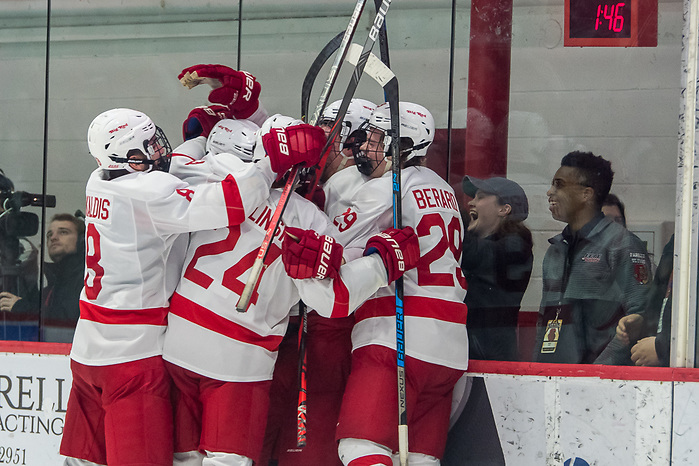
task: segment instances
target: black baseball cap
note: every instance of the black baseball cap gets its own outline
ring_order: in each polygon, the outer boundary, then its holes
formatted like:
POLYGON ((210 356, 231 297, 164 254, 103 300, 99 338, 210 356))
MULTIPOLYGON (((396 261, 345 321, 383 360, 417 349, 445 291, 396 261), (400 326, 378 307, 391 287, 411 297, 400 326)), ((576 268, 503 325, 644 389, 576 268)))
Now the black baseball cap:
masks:
POLYGON ((495 194, 501 199, 503 203, 511 206, 510 218, 515 221, 524 221, 528 216, 528 200, 524 191, 519 184, 506 178, 500 177, 495 177, 487 179, 480 179, 470 176, 464 176, 462 183, 462 188, 465 194, 471 197, 475 197, 477 191, 479 190, 489 194, 495 194))

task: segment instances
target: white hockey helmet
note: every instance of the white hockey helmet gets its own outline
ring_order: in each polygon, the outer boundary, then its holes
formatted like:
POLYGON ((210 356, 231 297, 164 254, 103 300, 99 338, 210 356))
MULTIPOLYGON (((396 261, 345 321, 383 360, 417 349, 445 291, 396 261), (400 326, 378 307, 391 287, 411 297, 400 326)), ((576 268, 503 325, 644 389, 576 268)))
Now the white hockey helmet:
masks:
MULTIPOLYGON (((351 133, 359 129, 361 125, 368 121, 372 113, 377 105, 365 99, 355 98, 351 100, 343 120, 343 125, 340 134, 340 144, 343 146, 347 138, 351 133)), ((332 126, 337 117, 342 101, 338 100, 326 106, 318 125, 323 125, 332 126)))
POLYGON ((229 153, 237 156, 242 160, 247 162, 252 161, 253 157, 256 140, 256 133, 260 128, 250 120, 223 119, 218 122, 211 131, 207 139, 206 146, 206 152, 215 155, 222 153, 229 153))
MULTIPOLYGON (((435 129, 434 119, 429 111, 421 105, 409 102, 399 102, 401 148, 402 162, 408 161, 414 157, 423 157, 427 155, 427 149, 434 139, 435 129)), ((388 103, 383 103, 375 109, 366 125, 367 129, 376 128, 383 130, 385 135, 384 140, 384 151, 387 156, 390 152, 391 138, 388 134, 391 128, 391 122, 390 107, 388 103)))
POLYGON ((299 124, 303 124, 303 121, 292 117, 279 114, 274 114, 267 119, 256 133, 256 141, 253 158, 253 162, 260 160, 266 156, 262 141, 262 136, 270 132, 271 128, 282 128, 299 124))
POLYGON ((172 150, 168 141, 161 129, 155 125, 147 115, 139 111, 123 108, 116 108, 102 113, 93 120, 89 127, 87 135, 89 152, 94 157, 101 168, 107 170, 126 170, 130 172, 136 171, 129 164, 147 164, 152 168, 167 171, 172 150), (147 160, 129 160, 132 151, 137 151, 146 156, 147 160))

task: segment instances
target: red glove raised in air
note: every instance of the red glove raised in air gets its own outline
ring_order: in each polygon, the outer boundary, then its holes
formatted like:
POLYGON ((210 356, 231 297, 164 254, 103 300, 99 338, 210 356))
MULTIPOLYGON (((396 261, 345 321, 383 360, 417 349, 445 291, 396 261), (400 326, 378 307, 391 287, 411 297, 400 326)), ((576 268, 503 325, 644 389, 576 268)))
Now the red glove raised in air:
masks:
POLYGON ((259 98, 261 87, 252 74, 244 71, 237 71, 229 67, 218 64, 199 64, 184 69, 178 76, 182 84, 190 89, 202 83, 209 84, 212 88, 208 98, 210 102, 228 106, 236 119, 243 119, 250 117, 259 107, 259 98))
POLYGON ((287 275, 292 278, 297 279, 317 278, 315 279, 336 278, 339 274, 339 269, 342 263, 343 247, 330 236, 320 235, 312 230, 307 230, 291 227, 286 227, 282 245, 282 259, 287 275))
POLYGON ((234 118, 229 108, 224 105, 210 105, 212 106, 195 107, 189 114, 187 118, 183 123, 183 136, 184 140, 188 140, 200 136, 208 137, 210 132, 220 120, 234 118))
POLYGON ((321 152, 326 140, 324 129, 307 124, 300 124, 283 128, 273 128, 267 133, 262 136, 262 141, 265 152, 269 157, 272 170, 280 177, 293 166, 299 164, 310 166, 317 164, 320 158, 321 152))
POLYGON ((381 233, 370 238, 367 242, 364 254, 365 256, 374 253, 378 253, 382 258, 388 274, 388 283, 391 283, 400 277, 407 271, 415 267, 420 257, 420 251, 419 242, 412 227, 406 227, 400 230, 391 228, 386 230, 381 233))

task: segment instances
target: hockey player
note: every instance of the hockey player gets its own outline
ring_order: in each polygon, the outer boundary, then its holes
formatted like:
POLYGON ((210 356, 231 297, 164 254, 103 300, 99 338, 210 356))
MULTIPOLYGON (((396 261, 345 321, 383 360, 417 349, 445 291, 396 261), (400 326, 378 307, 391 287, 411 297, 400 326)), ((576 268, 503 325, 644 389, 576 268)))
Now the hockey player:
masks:
POLYGON ((277 173, 283 173, 296 163, 317 163, 319 150, 286 154, 275 153, 258 164, 247 166, 233 172, 223 167, 203 163, 192 165, 189 169, 208 171, 207 178, 217 176, 217 182, 191 185, 166 172, 170 161, 170 146, 165 136, 146 114, 131 109, 117 108, 98 115, 90 125, 87 136, 89 149, 99 166, 91 175, 86 186, 86 263, 85 284, 80 301, 80 312, 71 353, 72 387, 68 404, 60 453, 67 457, 65 464, 154 465, 171 465, 173 460, 173 429, 169 379, 161 356, 170 298, 178 282, 186 248, 188 232, 241 224, 269 194, 269 188, 277 173))
MULTIPOLYGON (((319 464, 329 466, 340 463, 334 434, 345 385, 351 367, 351 332, 354 321, 354 316, 329 319, 320 316, 316 311, 309 309, 305 316, 307 332, 305 346, 306 365, 307 369, 306 404, 308 414, 306 428, 307 445, 298 449, 297 440, 298 372, 299 356, 299 319, 293 315, 279 351, 270 393, 270 405, 264 447, 260 463, 267 466, 271 458, 284 466, 303 466, 319 464)), ((342 202, 342 197, 348 197, 366 181, 354 167, 353 147, 359 147, 365 133, 359 126, 367 122, 376 105, 364 99, 355 98, 351 100, 342 124, 341 130, 330 149, 320 180, 322 186, 316 188, 314 201, 331 219, 341 214, 349 206, 342 202)), ((335 121, 342 101, 338 100, 327 106, 318 125, 329 133, 335 121)), ((349 260, 351 254, 348 250, 345 255, 349 260)), ((344 235, 336 232, 338 238, 344 235)), ((361 255, 362 249, 354 256, 361 255)))
MULTIPOLYGON (((258 458, 262 444, 267 416, 268 394, 278 347, 286 330, 290 309, 300 298, 325 314, 346 316, 374 291, 387 283, 384 262, 398 260, 373 254, 340 268, 343 248, 330 237, 321 234, 335 232, 326 216, 313 205, 296 194, 290 197, 266 259, 264 269, 248 310, 244 313, 234 310, 280 196, 279 190, 271 190, 268 198, 238 225, 192 233, 180 282, 172 298, 163 355, 175 385, 175 465, 252 465, 258 458), (290 247, 298 252, 290 266, 294 274, 304 278, 336 277, 333 281, 315 280, 293 281, 287 275, 280 257, 282 250, 281 239, 289 233, 299 240, 290 247), (327 255, 321 261, 306 262, 305 248, 326 246, 327 255), (310 235, 295 227, 315 230, 310 235)), ((316 127, 300 135, 296 128, 309 126, 277 114, 264 124, 258 133, 253 164, 223 152, 215 156, 219 163, 238 169, 280 157, 283 152, 296 153, 304 148, 317 147, 318 152, 325 141, 324 131, 316 127)), ((418 246, 415 236, 406 235, 400 244, 408 258, 414 258, 418 246)), ((177 171, 198 163, 193 160, 177 171)), ((405 268, 415 263, 406 260, 405 268)))
MULTIPOLYGON (((419 238, 421 258, 415 268, 404 275, 405 359, 410 456, 409 463, 413 465, 439 464, 446 439, 453 386, 467 367, 468 346, 466 329, 465 282, 460 267, 463 226, 455 194, 450 186, 435 173, 424 166, 427 149, 434 137, 434 121, 429 111, 416 103, 400 102, 402 223, 414 228, 419 238)), ((343 464, 355 466, 392 465, 392 456, 398 449, 397 413, 395 289, 392 285, 382 288, 354 313, 356 321, 352 334, 353 351, 352 370, 346 388, 337 429, 338 451, 343 464)), ((388 104, 382 104, 373 112, 367 126, 367 138, 356 158, 358 170, 368 178, 350 201, 350 207, 339 219, 344 231, 338 238, 348 235, 346 247, 361 245, 369 238, 392 224, 392 189, 390 137, 386 136, 391 124, 388 104)))

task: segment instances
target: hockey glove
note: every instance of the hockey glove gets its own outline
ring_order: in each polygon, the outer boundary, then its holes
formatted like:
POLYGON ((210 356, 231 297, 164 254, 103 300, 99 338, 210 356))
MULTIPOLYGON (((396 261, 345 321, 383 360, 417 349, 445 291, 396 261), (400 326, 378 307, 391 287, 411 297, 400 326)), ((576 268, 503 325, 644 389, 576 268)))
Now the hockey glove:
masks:
POLYGON ((388 275, 388 283, 390 284, 400 277, 407 271, 415 267, 420 257, 420 251, 419 242, 412 227, 406 227, 400 230, 392 228, 370 238, 367 242, 364 254, 365 256, 374 253, 380 254, 386 268, 388 275))
POLYGON ((339 269, 342 263, 343 247, 330 236, 320 235, 312 230, 307 230, 291 227, 286 227, 282 245, 282 259, 286 271, 289 277, 297 279, 317 278, 315 279, 336 278, 339 274, 339 269))
POLYGON ((229 108, 224 105, 210 105, 212 106, 195 107, 189 114, 183 125, 183 136, 184 140, 188 140, 200 136, 208 137, 210 132, 220 120, 234 118, 229 108))
POLYGON ((199 64, 184 69, 178 76, 182 84, 190 89, 200 84, 205 83, 209 84, 212 88, 208 98, 211 103, 227 105, 236 119, 243 119, 250 117, 257 109, 259 105, 259 97, 261 90, 261 86, 252 74, 244 71, 237 71, 227 66, 216 64, 199 64))
POLYGON ((317 164, 320 158, 321 152, 326 140, 324 129, 307 124, 299 124, 282 128, 273 128, 267 133, 262 136, 262 141, 265 152, 269 157, 272 170, 280 177, 293 166, 299 164, 310 166, 317 164))

